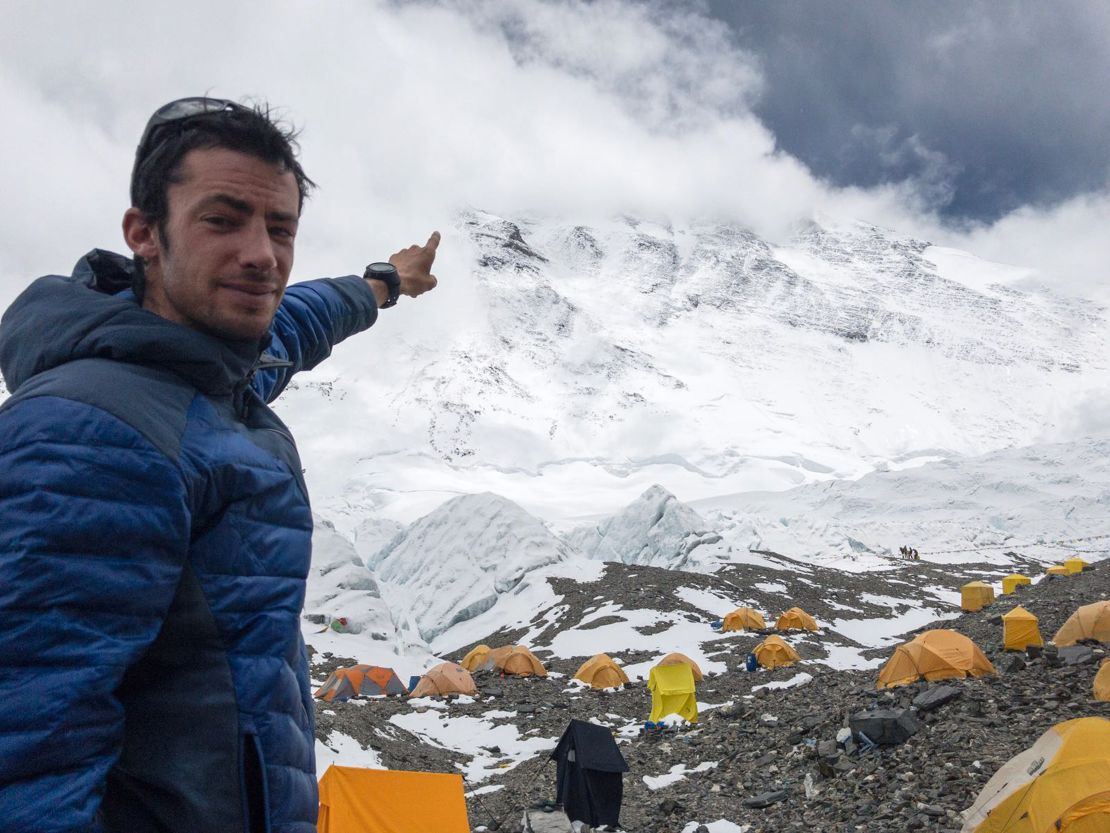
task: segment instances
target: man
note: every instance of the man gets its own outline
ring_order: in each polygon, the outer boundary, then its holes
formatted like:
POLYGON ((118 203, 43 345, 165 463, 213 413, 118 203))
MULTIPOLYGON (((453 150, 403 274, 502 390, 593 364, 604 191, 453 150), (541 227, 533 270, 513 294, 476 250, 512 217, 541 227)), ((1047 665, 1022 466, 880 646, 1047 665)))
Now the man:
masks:
POLYGON ((295 374, 324 360, 335 343, 372 325, 380 308, 431 289, 438 233, 355 276, 296 284, 286 291, 303 200, 312 184, 296 159, 294 140, 263 111, 205 97, 169 103, 153 115, 138 147, 123 231, 134 260, 96 249, 80 261, 71 277, 41 277, 16 300, 0 321, 0 369, 12 394, 0 410, 0 777, 0 831, 153 831, 310 833, 317 818, 312 701, 299 622, 309 561, 312 521, 300 462, 290 433, 269 407, 295 374))

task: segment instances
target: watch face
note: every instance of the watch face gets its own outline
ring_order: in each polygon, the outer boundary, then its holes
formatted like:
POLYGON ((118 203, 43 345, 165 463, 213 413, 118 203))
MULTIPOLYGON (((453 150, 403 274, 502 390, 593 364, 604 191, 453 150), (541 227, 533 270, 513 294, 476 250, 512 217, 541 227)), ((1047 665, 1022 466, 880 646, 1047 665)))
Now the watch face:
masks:
POLYGON ((388 275, 394 272, 395 268, 392 264, 385 262, 371 263, 367 268, 367 271, 374 274, 388 275))

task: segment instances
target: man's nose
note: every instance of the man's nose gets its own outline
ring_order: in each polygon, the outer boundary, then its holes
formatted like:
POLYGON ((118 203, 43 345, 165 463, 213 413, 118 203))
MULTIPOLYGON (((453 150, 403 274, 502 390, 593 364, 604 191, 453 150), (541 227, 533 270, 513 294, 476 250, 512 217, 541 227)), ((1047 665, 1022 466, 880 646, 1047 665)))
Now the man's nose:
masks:
POLYGON ((252 221, 245 226, 239 258, 241 267, 264 273, 269 273, 277 267, 277 259, 273 241, 269 233, 269 229, 264 221, 258 222, 252 221))

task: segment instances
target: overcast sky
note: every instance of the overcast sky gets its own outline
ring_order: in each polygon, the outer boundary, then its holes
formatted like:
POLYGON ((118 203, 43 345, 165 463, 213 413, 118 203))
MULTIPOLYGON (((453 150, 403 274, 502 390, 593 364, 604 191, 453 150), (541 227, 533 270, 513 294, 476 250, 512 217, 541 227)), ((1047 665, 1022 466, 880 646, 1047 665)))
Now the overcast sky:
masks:
MULTIPOLYGON (((725 216, 781 240, 799 220, 823 215, 871 221, 1002 261, 1026 265, 1069 292, 1098 293, 1106 286, 1110 110, 1099 89, 1109 74, 1110 17, 1107 4, 723 2, 704 5, 473 0, 437 3, 333 2, 48 3, 7 1, 0 33, 0 94, 6 122, 0 143, 0 304, 40 273, 69 270, 76 257, 94 246, 118 249, 133 149, 149 112, 169 99, 192 94, 265 97, 303 128, 303 162, 321 188, 307 207, 298 246, 297 276, 348 273, 448 223, 458 206, 473 205, 497 212, 542 211, 583 221, 619 211, 670 217, 725 216)), ((449 279, 455 254, 447 246, 439 274, 449 279)), ((449 289, 427 306, 448 313, 449 289)))

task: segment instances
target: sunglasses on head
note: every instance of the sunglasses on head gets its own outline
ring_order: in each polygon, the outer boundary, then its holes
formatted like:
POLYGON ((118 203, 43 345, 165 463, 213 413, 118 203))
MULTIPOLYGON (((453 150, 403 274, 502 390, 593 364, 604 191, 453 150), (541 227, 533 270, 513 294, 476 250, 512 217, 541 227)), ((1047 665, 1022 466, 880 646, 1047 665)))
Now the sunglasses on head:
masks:
POLYGON ((170 128, 183 129, 188 123, 218 118, 237 113, 249 113, 249 109, 233 101, 202 96, 182 98, 168 103, 159 108, 148 120, 137 148, 132 180, 133 184, 140 169, 159 146, 171 133, 170 128))

